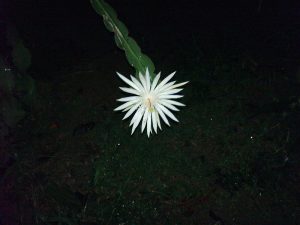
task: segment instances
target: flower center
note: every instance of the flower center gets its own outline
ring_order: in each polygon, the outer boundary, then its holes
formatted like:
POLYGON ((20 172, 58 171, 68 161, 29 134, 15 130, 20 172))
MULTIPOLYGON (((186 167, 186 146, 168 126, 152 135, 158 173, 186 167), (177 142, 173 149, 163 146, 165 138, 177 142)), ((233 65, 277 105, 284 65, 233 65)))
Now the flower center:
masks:
POLYGON ((154 110, 154 100, 152 96, 148 96, 145 98, 145 102, 144 102, 149 112, 153 112, 154 110))

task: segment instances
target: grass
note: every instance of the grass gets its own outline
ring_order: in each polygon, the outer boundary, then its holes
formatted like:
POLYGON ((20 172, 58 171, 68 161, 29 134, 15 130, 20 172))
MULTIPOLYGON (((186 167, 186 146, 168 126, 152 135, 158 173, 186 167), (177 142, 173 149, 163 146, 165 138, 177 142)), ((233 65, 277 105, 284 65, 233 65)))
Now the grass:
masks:
MULTIPOLYGON (((222 55, 205 59, 194 58, 188 51, 183 53, 190 59, 179 66, 177 79, 181 81, 190 80, 190 84, 185 89, 183 102, 188 105, 177 114, 180 124, 173 123, 170 128, 164 126, 162 131, 148 139, 145 134, 136 133, 130 136, 129 120, 122 121, 122 115, 112 111, 116 105, 115 100, 121 94, 117 89, 120 84, 113 71, 129 72, 125 63, 118 54, 104 62, 96 61, 83 65, 76 70, 58 72, 58 80, 47 81, 37 80, 37 87, 40 95, 33 112, 23 123, 17 134, 18 141, 14 149, 17 155, 12 172, 17 174, 16 188, 18 195, 30 201, 34 214, 33 218, 36 224, 145 224, 213 224, 217 222, 227 224, 296 224, 299 219, 299 202, 294 198, 297 194, 297 156, 291 148, 294 142, 293 136, 296 131, 291 131, 290 124, 296 121, 299 104, 296 94, 289 87, 289 80, 284 80, 284 74, 271 71, 267 74, 256 71, 240 58, 230 59, 222 55), (119 69, 112 66, 115 61, 119 62, 119 69), (287 90, 279 92, 279 86, 287 90)), ((164 72, 171 72, 169 68, 162 66, 164 72)), ((20 215, 25 212, 21 208, 20 215)))

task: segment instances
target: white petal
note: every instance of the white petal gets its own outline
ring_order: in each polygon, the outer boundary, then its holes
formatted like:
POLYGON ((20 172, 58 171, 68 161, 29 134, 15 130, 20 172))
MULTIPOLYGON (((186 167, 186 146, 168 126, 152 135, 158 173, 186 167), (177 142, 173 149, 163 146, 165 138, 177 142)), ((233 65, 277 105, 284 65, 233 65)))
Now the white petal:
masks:
POLYGON ((162 130, 160 120, 160 118, 157 111, 155 111, 157 122, 158 126, 160 129, 161 130, 162 130))
POLYGON ((130 133, 133 134, 139 123, 142 117, 143 117, 144 110, 142 107, 138 109, 133 118, 130 124, 130 126, 133 122, 132 132, 130 133))
POLYGON ((154 79, 151 86, 151 90, 152 92, 155 88, 159 80, 160 76, 160 72, 159 72, 154 79))
POLYGON ((151 131, 152 133, 151 120, 151 113, 148 113, 147 122, 147 134, 149 138, 151 131))
POLYGON ((147 122, 148 117, 148 113, 149 113, 147 109, 145 109, 145 111, 142 121, 141 133, 143 133, 144 130, 147 122))
POLYGON ((160 94, 159 99, 174 99, 181 98, 184 96, 182 95, 161 95, 160 94))
POLYGON ((126 108, 121 111, 124 112, 125 112, 131 109, 132 107, 132 105, 131 105, 126 108))
POLYGON ((183 90, 184 89, 172 89, 165 91, 160 94, 162 94, 166 95, 175 94, 183 90))
POLYGON ((147 92, 151 91, 150 90, 151 84, 150 75, 148 67, 146 69, 146 77, 145 75, 146 79, 146 84, 147 92))
POLYGON ((172 112, 167 109, 167 108, 162 105, 158 104, 163 112, 169 117, 173 120, 177 122, 179 122, 175 116, 174 116, 172 112))
POLYGON ((176 101, 167 99, 163 99, 160 101, 166 102, 173 105, 180 106, 186 106, 186 105, 176 101))
POLYGON ((143 93, 144 89, 142 85, 138 80, 138 78, 137 80, 134 76, 130 75, 131 79, 134 83, 135 85, 136 83, 136 86, 140 89, 140 93, 143 93))
POLYGON ((173 82, 170 82, 165 85, 161 87, 159 87, 157 86, 154 91, 156 93, 160 93, 164 91, 176 83, 176 81, 171 81, 173 82))
POLYGON ((137 110, 137 109, 140 105, 140 103, 135 104, 137 105, 132 106, 132 107, 125 115, 122 120, 123 120, 129 117, 133 112, 137 110))
POLYGON ((156 134, 157 132, 157 117, 156 119, 157 115, 156 111, 152 111, 154 112, 151 112, 152 118, 153 127, 155 132, 156 134))
POLYGON ((140 95, 140 92, 132 88, 122 87, 120 87, 121 90, 127 93, 133 94, 136 95, 140 95))
POLYGON ((138 87, 136 86, 138 85, 136 85, 131 81, 121 74, 117 72, 117 74, 122 80, 133 88, 139 91, 140 91, 138 87))
POLYGON ((139 73, 139 78, 144 90, 147 90, 146 81, 145 77, 141 74, 143 73, 139 73))
POLYGON ((138 100, 140 97, 138 96, 128 96, 130 97, 126 97, 118 99, 117 100, 117 101, 122 102, 126 102, 138 100))
POLYGON ((115 111, 122 110, 137 103, 137 102, 141 100, 138 99, 136 100, 127 102, 118 107, 113 110, 115 111))
POLYGON ((157 87, 158 89, 162 87, 175 75, 176 71, 174 72, 169 75, 159 83, 157 87))
POLYGON ((171 89, 177 88, 186 84, 190 82, 188 81, 184 82, 176 84, 175 84, 171 86, 164 90, 167 91, 171 89))
POLYGON ((139 114, 142 114, 143 116, 144 111, 144 107, 140 107, 136 112, 133 117, 131 121, 129 126, 130 126, 135 123, 137 119, 139 116, 139 114))
POLYGON ((170 126, 169 122, 165 115, 164 114, 164 113, 161 109, 160 105, 158 103, 156 106, 156 109, 159 114, 165 123, 169 126, 170 126))
POLYGON ((164 101, 166 100, 161 100, 158 102, 162 105, 163 105, 168 108, 174 111, 178 111, 180 110, 168 102, 164 101))

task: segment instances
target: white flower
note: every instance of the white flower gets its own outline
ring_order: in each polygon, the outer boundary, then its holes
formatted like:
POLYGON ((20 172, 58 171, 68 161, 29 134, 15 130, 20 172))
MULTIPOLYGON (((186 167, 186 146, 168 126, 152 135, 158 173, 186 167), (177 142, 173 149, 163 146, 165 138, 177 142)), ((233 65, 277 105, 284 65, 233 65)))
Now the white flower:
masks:
POLYGON ((179 111, 179 110, 176 106, 185 106, 185 105, 172 99, 177 99, 183 97, 183 95, 175 95, 183 89, 177 88, 184 85, 189 82, 186 82, 175 84, 176 81, 169 82, 172 77, 174 76, 175 72, 172 73, 160 82, 159 83, 160 73, 156 75, 151 83, 149 71, 147 68, 145 76, 139 72, 139 80, 131 75, 131 81, 117 72, 118 76, 131 87, 120 87, 121 90, 133 95, 116 100, 125 103, 113 110, 116 111, 121 110, 126 113, 123 120, 133 115, 130 123, 130 127, 132 125, 132 135, 140 122, 142 120, 141 128, 141 132, 143 132, 147 124, 147 133, 148 138, 152 132, 152 126, 156 134, 157 132, 157 127, 161 128, 160 117, 168 125, 170 126, 167 116, 168 117, 177 122, 179 122, 170 110, 179 111))

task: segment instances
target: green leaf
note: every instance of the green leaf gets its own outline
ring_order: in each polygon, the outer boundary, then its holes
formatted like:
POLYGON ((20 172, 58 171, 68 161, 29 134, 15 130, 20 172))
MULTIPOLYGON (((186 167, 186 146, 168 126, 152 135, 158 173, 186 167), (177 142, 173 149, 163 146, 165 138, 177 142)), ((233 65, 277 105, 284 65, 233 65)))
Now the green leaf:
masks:
POLYGON ((128 36, 129 32, 124 23, 119 20, 116 13, 112 7, 103 0, 91 0, 91 4, 94 9, 97 13, 103 17, 104 25, 109 31, 114 33, 114 39, 117 47, 125 51, 126 58, 131 66, 135 68, 137 75, 139 71, 140 72, 145 73, 147 67, 148 67, 151 75, 153 78, 155 67, 151 59, 147 56, 142 53, 140 48, 134 39, 128 36))

